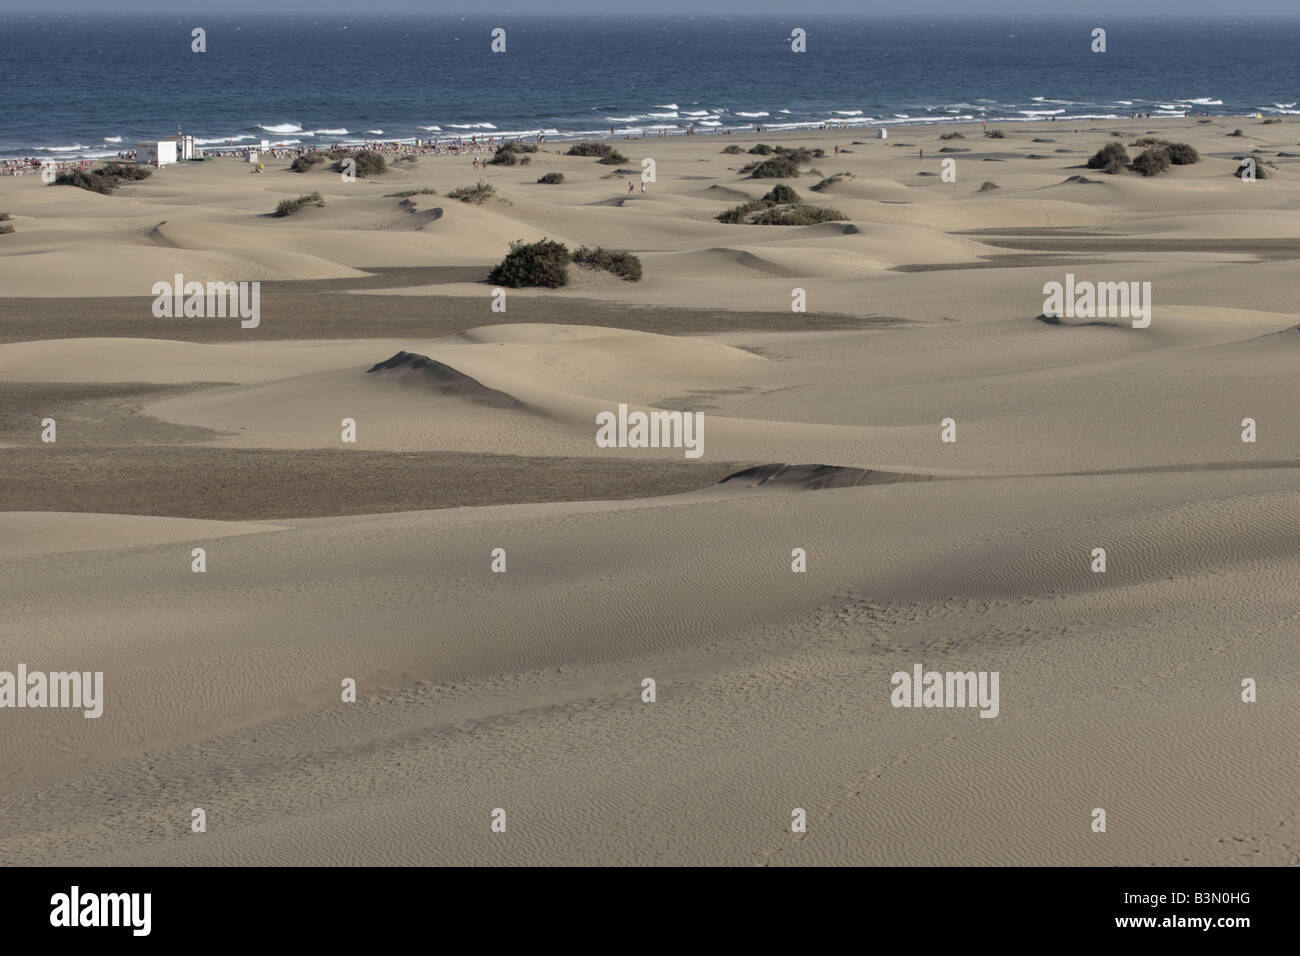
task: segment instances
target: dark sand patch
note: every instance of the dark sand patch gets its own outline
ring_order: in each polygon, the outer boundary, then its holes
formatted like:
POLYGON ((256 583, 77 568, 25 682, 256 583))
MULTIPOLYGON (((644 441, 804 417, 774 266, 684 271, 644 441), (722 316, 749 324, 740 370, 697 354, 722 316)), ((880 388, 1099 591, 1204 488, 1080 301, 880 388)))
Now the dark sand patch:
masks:
POLYGON ((221 433, 203 427, 173 424, 141 414, 142 407, 146 404, 189 392, 220 386, 227 383, 193 383, 170 385, 147 383, 90 383, 0 382, 0 443, 41 446, 42 419, 55 418, 57 446, 92 446, 137 443, 148 445, 209 441, 220 437, 221 433))
POLYGON ((125 337, 207 342, 375 338, 426 339, 451 335, 478 325, 529 323, 596 325, 603 327, 680 335, 751 331, 767 332, 878 329, 900 325, 908 320, 893 316, 779 311, 766 312, 646 307, 588 299, 522 296, 512 299, 509 313, 489 313, 487 286, 480 311, 462 296, 368 296, 295 288, 294 284, 266 283, 262 288, 260 327, 242 330, 238 318, 155 318, 152 313, 153 297, 46 298, 0 298, 0 343, 86 337, 125 337))
POLYGON ((627 460, 610 458, 550 458, 446 452, 370 452, 353 449, 293 451, 152 445, 85 448, 60 445, 7 448, 0 454, 0 511, 63 511, 186 517, 223 520, 269 520, 520 503, 634 499, 691 491, 709 487, 744 463, 627 460))

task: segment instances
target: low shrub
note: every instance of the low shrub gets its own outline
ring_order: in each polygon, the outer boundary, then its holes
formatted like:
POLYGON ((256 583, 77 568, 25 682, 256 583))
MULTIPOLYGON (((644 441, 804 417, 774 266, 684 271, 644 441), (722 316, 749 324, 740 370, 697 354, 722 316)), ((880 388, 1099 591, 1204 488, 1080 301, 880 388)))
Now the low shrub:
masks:
POLYGON ((1171 164, 1170 153, 1163 147, 1154 146, 1146 149, 1133 160, 1132 165, 1134 170, 1144 176, 1155 176, 1167 171, 1171 164))
POLYGON ((297 156, 291 163, 289 167, 290 171, 301 173, 305 173, 317 165, 323 163, 327 158, 323 152, 316 151, 297 156))
POLYGON ((448 198, 455 199, 468 203, 482 204, 495 194, 495 187, 481 180, 473 186, 462 186, 452 190, 447 194, 448 198))
POLYGON ((357 177, 362 178, 385 173, 387 169, 386 159, 382 154, 368 150, 362 150, 352 155, 341 158, 332 165, 331 170, 338 172, 344 171, 344 160, 349 158, 354 161, 354 170, 357 177))
POLYGON ((514 288, 529 287, 558 288, 568 283, 568 267, 571 257, 566 247, 561 243, 546 239, 527 244, 521 239, 511 243, 510 250, 502 262, 493 268, 489 274, 489 281, 497 285, 514 288))
POLYGON ((735 144, 730 144, 721 151, 724 154, 743 154, 744 152, 743 148, 735 144))
POLYGON ((1109 173, 1117 173, 1129 163, 1129 156, 1123 145, 1112 141, 1099 149, 1086 163, 1087 168, 1104 170, 1109 173))
POLYGON ((559 172, 549 172, 540 177, 537 181, 540 184, 562 184, 565 179, 564 174, 559 172))
POLYGON ((281 200, 273 214, 277 217, 286 217, 297 212, 309 205, 324 206, 324 201, 318 190, 308 194, 304 194, 292 199, 281 200))
POLYGON ((609 250, 599 247, 592 249, 584 246, 575 251, 572 257, 574 262, 585 267, 605 270, 628 281, 639 281, 642 277, 642 265, 637 256, 625 250, 609 250))
POLYGON ((987 130, 984 135, 989 138, 1000 139, 1006 138, 1006 135, 1004 131, 1000 129, 993 129, 991 130, 987 130))
POLYGON ((784 156, 775 157, 743 167, 741 172, 747 173, 753 178, 793 178, 799 175, 798 164, 793 160, 784 156))

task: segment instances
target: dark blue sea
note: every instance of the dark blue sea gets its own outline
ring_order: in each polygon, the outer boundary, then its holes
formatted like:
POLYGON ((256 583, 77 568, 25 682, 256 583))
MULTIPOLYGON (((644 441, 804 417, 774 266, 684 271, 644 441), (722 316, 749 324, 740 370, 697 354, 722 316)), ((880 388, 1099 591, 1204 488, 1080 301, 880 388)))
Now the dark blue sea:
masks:
POLYGON ((665 17, 622 19, 356 17, 352 18, 56 15, 37 13, 0 16, 0 156, 84 157, 111 155, 138 140, 187 131, 209 146, 266 139, 291 144, 547 133, 549 138, 669 134, 767 125, 773 129, 814 127, 826 121, 863 127, 960 120, 1011 122, 1048 117, 1101 119, 1133 113, 1300 114, 1300 20, 1194 19, 767 19, 665 17), (792 53, 789 37, 796 26, 806 31, 807 53, 792 53), (1107 52, 1091 52, 1093 27, 1106 28, 1107 52), (491 30, 506 29, 506 53, 491 53, 491 30), (207 52, 191 52, 191 30, 205 28, 207 52))

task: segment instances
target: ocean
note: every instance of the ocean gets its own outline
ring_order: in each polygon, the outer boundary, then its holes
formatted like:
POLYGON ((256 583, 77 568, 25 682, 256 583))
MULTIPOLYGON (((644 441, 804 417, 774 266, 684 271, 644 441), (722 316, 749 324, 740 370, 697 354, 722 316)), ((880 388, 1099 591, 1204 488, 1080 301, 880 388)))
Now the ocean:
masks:
POLYGON ((267 17, 58 15, 0 15, 0 157, 35 156, 61 159, 111 156, 141 140, 186 131, 208 147, 267 140, 290 145, 546 133, 549 139, 676 134, 752 128, 799 129, 831 122, 857 127, 979 120, 1002 123, 1048 118, 1098 120, 1138 112, 1300 115, 1300 20, 1176 19, 699 18, 678 16, 627 18, 267 17), (792 53, 790 35, 795 27, 806 30, 807 53, 792 53), (1107 52, 1091 52, 1093 27, 1106 29, 1107 52), (191 52, 191 30, 206 30, 206 53, 191 52), (505 28, 506 52, 491 52, 491 31, 505 28))

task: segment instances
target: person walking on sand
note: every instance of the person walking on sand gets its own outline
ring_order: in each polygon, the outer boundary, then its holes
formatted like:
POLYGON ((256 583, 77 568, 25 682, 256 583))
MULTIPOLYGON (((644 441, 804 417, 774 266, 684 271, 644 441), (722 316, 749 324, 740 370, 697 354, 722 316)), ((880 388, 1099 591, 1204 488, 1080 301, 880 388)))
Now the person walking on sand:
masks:
POLYGON ((924 158, 924 154, 923 147, 922 147, 920 148, 919 149, 919 157, 922 161, 924 158))
POLYGON ((645 180, 641 181, 640 193, 644 195, 647 192, 645 180))
POLYGON ((627 187, 628 195, 631 195, 633 192, 633 185, 629 180, 627 187))

